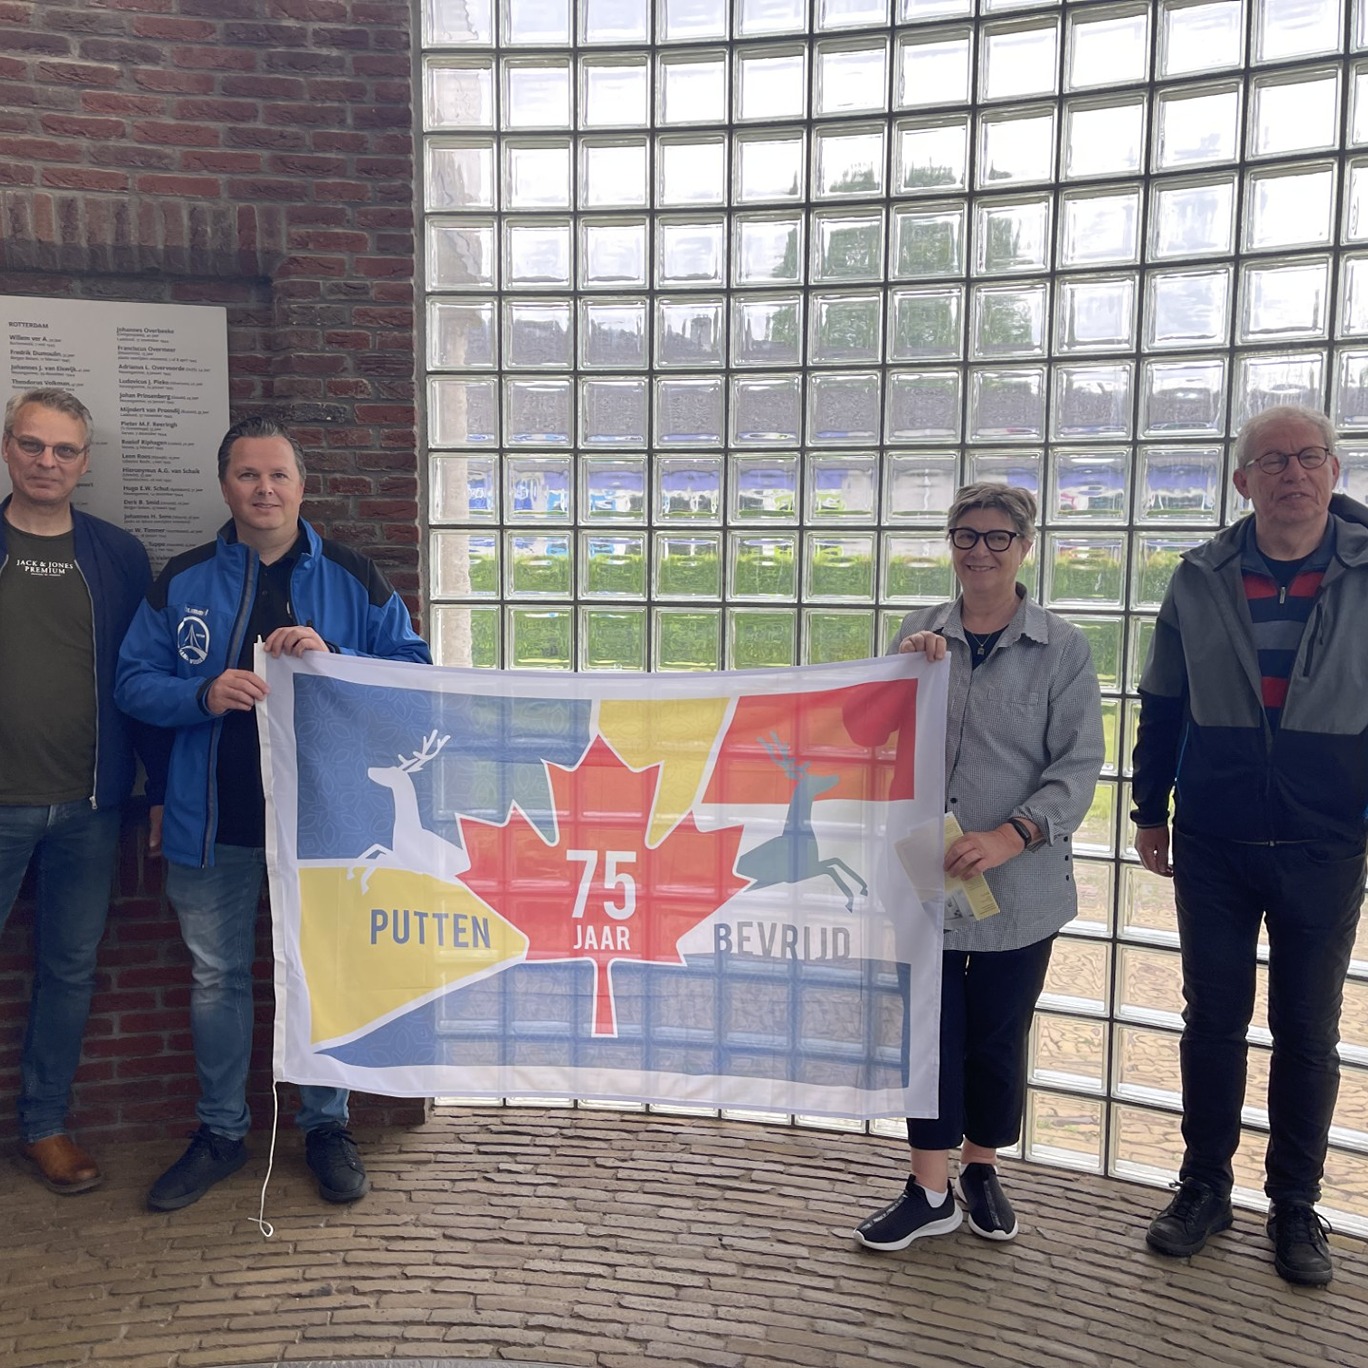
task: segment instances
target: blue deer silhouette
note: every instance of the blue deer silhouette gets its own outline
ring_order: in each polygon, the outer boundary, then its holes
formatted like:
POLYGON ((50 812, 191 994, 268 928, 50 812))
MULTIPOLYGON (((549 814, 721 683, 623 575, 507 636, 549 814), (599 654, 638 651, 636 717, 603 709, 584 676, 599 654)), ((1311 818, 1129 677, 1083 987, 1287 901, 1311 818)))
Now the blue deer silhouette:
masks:
POLYGON ((752 889, 798 883, 823 875, 832 880, 846 898, 847 911, 852 912, 856 888, 861 895, 868 892, 867 883, 840 857, 822 859, 811 821, 812 805, 816 796, 829 790, 839 782, 839 774, 811 774, 811 762, 795 763, 792 753, 772 730, 768 737, 757 738, 771 759, 795 785, 783 832, 742 855, 736 860, 736 873, 751 880, 752 889))

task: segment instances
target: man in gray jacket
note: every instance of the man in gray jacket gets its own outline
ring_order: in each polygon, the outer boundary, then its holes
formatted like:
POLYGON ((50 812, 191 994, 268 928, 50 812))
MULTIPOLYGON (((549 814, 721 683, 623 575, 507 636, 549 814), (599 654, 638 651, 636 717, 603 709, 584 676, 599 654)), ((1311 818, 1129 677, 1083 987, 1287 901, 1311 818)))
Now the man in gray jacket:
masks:
POLYGON ((1239 1142, 1260 928, 1266 925, 1269 944, 1268 1023, 1272 1034, 1265 1186, 1277 1272, 1289 1282, 1322 1286, 1333 1276, 1324 1223, 1315 1211, 1338 1088, 1338 1027, 1344 982, 1364 894, 1368 748, 1368 509, 1332 492, 1340 471, 1329 420, 1314 410, 1280 405, 1251 418, 1236 440, 1234 484, 1255 512, 1183 557, 1165 597, 1141 684, 1141 715, 1134 760, 1135 846, 1147 870, 1174 879, 1185 999, 1181 1060, 1185 1152, 1176 1197, 1150 1224, 1146 1242, 1159 1253, 1188 1257, 1231 1223, 1232 1159, 1239 1142), (1170 794, 1175 798, 1171 853, 1168 820, 1170 794))

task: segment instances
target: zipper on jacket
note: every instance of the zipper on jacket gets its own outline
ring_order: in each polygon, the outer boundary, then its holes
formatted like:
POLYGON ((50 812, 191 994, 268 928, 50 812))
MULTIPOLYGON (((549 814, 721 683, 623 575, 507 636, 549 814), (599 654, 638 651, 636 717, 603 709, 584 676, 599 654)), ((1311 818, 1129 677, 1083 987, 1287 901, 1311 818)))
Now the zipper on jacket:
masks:
POLYGON ((1309 625, 1311 629, 1307 638, 1307 646, 1302 673, 1304 678, 1310 678, 1314 656, 1324 630, 1324 617, 1323 604, 1318 600, 1313 611, 1313 621, 1309 625))
MULTIPOLYGON (((206 773, 206 818, 201 851, 201 869, 210 866, 211 836, 217 830, 217 751, 222 732, 224 718, 215 719, 206 773)), ((243 551, 249 557, 237 617, 230 637, 229 648, 224 669, 236 668, 234 663, 240 656, 243 635, 250 618, 250 611, 255 595, 258 559, 256 553, 243 545, 243 551)))
POLYGON ((93 593, 76 557, 73 538, 73 561, 86 589, 91 609, 91 632, 92 652, 91 663, 95 705, 95 746, 92 769, 92 789, 89 799, 90 809, 95 810, 97 806, 98 780, 100 757, 100 706, 97 625, 96 621, 97 611, 93 593))

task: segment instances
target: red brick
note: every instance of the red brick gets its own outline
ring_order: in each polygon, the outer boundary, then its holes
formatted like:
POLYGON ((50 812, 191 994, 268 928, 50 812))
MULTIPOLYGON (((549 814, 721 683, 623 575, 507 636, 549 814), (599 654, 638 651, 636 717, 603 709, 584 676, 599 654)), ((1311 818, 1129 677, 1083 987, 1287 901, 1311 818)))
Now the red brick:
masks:
POLYGON ((343 50, 362 50, 370 47, 372 35, 369 30, 362 28, 342 28, 320 27, 312 31, 314 41, 322 45, 343 50))
POLYGON ((169 196, 189 198, 221 198, 221 182, 216 178, 179 175, 151 175, 138 178, 136 187, 140 193, 162 196, 169 196))
POLYGON ((359 54, 352 60, 352 69, 358 75, 372 77, 392 77, 402 80, 410 71, 409 60, 406 55, 372 54, 359 54))
POLYGON ((168 55, 171 64, 178 68, 190 68, 207 70, 246 71, 254 70, 257 65, 256 55, 250 51, 237 49, 189 45, 174 47, 168 55))
POLYGON ((338 374, 346 370, 351 362, 347 356, 336 351, 325 353, 303 354, 297 353, 291 356, 291 365, 298 374, 311 376, 325 376, 338 374))
POLYGON ((121 73, 118 67, 85 63, 45 61, 38 64, 38 73, 41 78, 68 85, 95 87, 112 87, 119 83, 121 73))
POLYGON ((403 328, 412 334, 414 315, 412 309, 396 308, 383 308, 359 306, 353 312, 353 321, 360 326, 372 326, 396 328, 403 328))
POLYGON ((175 102, 171 112, 173 117, 182 121, 204 121, 226 123, 249 123, 258 119, 260 108, 256 102, 241 100, 213 99, 188 99, 175 102))
POLYGON ((371 277, 393 276, 411 274, 413 267, 413 260, 395 256, 386 257, 358 257, 354 263, 354 269, 359 275, 371 277))
POLYGON ((92 144, 87 150, 89 158, 94 164, 105 166, 117 166, 132 169, 157 170, 174 170, 176 163, 174 154, 165 148, 124 143, 92 144))
POLYGON ((133 72, 133 80, 140 88, 174 94, 207 94, 213 91, 215 77, 199 71, 165 70, 153 68, 143 68, 133 72))
POLYGON ((327 77, 310 79, 307 83, 307 96, 311 101, 334 102, 349 104, 362 100, 370 100, 375 98, 370 83, 350 77, 344 78, 327 77))
POLYGON ((198 149, 182 153, 179 162, 180 169, 184 171, 197 171, 233 174, 249 174, 261 170, 262 157, 260 153, 247 151, 231 151, 198 149))
POLYGON ((313 179, 323 176, 336 175, 347 170, 347 160, 339 157, 329 157, 290 152, 286 152, 270 157, 269 169, 274 173, 313 179))
POLYGON ((365 251, 370 244, 370 237, 366 233, 320 230, 316 231, 295 231, 290 234, 290 244, 293 249, 304 251, 353 252, 365 251))
POLYGON ((317 199, 327 201, 364 202, 371 200, 372 188, 358 182, 346 181, 320 181, 315 183, 313 190, 317 199))
POLYGON ((348 18, 348 6, 345 0, 274 0, 273 8, 287 18, 314 23, 343 22, 348 18))
POLYGON ((369 145, 369 140, 365 134, 329 129, 322 129, 312 133, 310 137, 311 144, 318 152, 333 152, 356 153, 366 150, 369 145))
POLYGON ((226 96, 247 98, 255 101, 268 100, 303 100, 307 95, 304 80, 297 78, 264 75, 257 72, 249 76, 226 75, 220 79, 219 90, 226 96))
POLYGON ((373 207, 361 207, 356 210, 355 219, 358 225, 368 228, 412 228, 414 224, 414 213, 411 207, 401 206, 375 206, 373 207))
POLYGON ((159 146, 196 147, 217 147, 221 145, 221 135, 218 129, 210 125, 160 121, 136 121, 132 127, 133 136, 140 141, 159 146))
POLYGON ((78 44, 77 55, 83 60, 95 63, 107 63, 124 69, 141 63, 152 65, 162 60, 163 53, 159 45, 103 38, 85 38, 78 44))
POLYGON ((269 149, 300 149, 306 145, 306 137, 303 131, 293 128, 270 128, 231 126, 226 130, 225 141, 231 145, 269 149))
POLYGON ((216 24, 206 20, 185 18, 166 15, 158 15, 133 19, 128 30, 138 36, 191 43, 214 39, 217 32, 216 24))
POLYGON ((51 33, 7 29, 0 33, 0 45, 6 52, 23 52, 53 56, 64 56, 71 52, 72 46, 68 39, 51 33))
POLYGON ((62 168, 45 168, 42 173, 42 183, 53 188, 101 191, 120 191, 128 189, 129 177, 120 172, 84 167, 66 167, 62 168))
POLYGON ((71 136, 92 139, 106 139, 121 136, 126 128, 123 120, 92 115, 83 116, 55 113, 42 116, 40 124, 48 133, 59 136, 71 136))
POLYGON ((165 108, 165 101, 154 96, 94 91, 87 91, 82 94, 81 106, 91 112, 113 114, 150 115, 162 113, 165 108))
POLYGON ((33 184, 37 176, 37 168, 27 163, 0 161, 0 184, 19 186, 33 184))
POLYGON ((373 490, 373 481, 363 476, 347 475, 343 476, 330 476, 326 482, 327 489, 330 494, 342 496, 370 494, 373 490))
POLYGON ((7 138, 5 144, 6 153, 40 164, 53 161, 77 162, 81 160, 82 153, 80 147, 58 141, 32 138, 7 138))
POLYGON ((306 101, 289 103, 269 103, 262 106, 262 119, 267 124, 293 127, 304 126, 333 126, 346 121, 345 106, 324 103, 312 104, 306 101))

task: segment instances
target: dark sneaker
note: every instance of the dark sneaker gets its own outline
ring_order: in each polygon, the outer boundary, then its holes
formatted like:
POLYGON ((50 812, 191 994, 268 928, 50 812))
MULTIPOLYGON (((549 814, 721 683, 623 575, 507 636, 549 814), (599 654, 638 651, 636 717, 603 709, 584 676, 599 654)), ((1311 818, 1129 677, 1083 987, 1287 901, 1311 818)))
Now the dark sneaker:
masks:
POLYGON ((1268 1234, 1275 1247, 1274 1261, 1276 1270, 1283 1279, 1293 1284, 1315 1286, 1328 1284, 1332 1280, 1333 1270, 1326 1234, 1330 1229, 1329 1224, 1308 1203, 1287 1202, 1274 1204, 1267 1223, 1268 1234))
POLYGON ((315 1128, 306 1133, 306 1161, 318 1182, 319 1194, 325 1200, 336 1203, 347 1203, 357 1200, 370 1191, 371 1185, 350 1132, 342 1125, 333 1123, 315 1128))
POLYGON ((950 1233, 959 1227, 963 1218, 953 1194, 948 1192, 941 1206, 932 1208, 924 1190, 910 1177, 904 1191, 894 1202, 860 1224, 853 1233, 855 1239, 867 1248, 886 1251, 902 1250, 919 1238, 950 1233))
POLYGON ((1152 1250, 1173 1257, 1187 1257, 1200 1251, 1210 1236, 1228 1229, 1233 1223, 1233 1210, 1228 1196, 1223 1196, 1199 1179, 1186 1179, 1179 1184, 1176 1195, 1165 1209, 1150 1222, 1145 1240, 1152 1250))
POLYGON ((149 1208, 156 1211, 172 1211, 191 1205, 202 1197, 211 1187, 239 1170, 248 1161, 249 1153, 243 1140, 222 1136, 202 1126, 193 1135, 189 1146, 181 1158, 163 1173, 149 1190, 146 1201, 149 1208))
POLYGON ((996 1241, 1009 1241, 1018 1233, 1018 1223, 1010 1203, 1000 1185, 995 1167, 986 1163, 976 1162, 964 1166, 960 1171, 956 1184, 956 1189, 967 1210, 969 1226, 972 1232, 983 1238, 996 1241))

